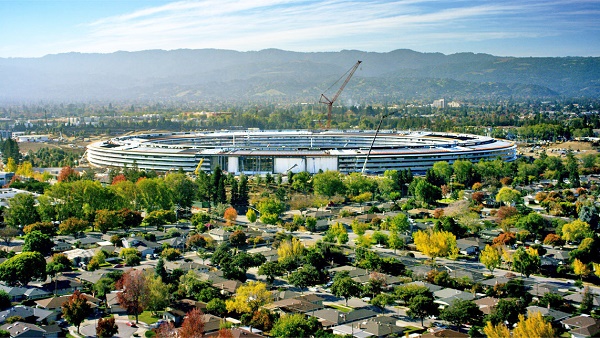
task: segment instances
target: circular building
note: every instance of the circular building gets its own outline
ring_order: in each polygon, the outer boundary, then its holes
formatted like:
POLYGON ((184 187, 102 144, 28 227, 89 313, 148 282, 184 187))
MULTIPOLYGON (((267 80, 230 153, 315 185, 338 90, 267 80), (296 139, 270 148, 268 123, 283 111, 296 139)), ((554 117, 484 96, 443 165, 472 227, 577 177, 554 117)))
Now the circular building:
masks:
POLYGON ((516 160, 516 145, 511 142, 478 135, 426 132, 380 131, 376 136, 374 131, 309 131, 305 130, 283 131, 264 131, 250 129, 246 131, 186 132, 180 133, 151 133, 118 137, 90 144, 87 148, 87 160, 93 167, 136 167, 147 170, 165 171, 182 169, 187 172, 193 172, 198 169, 210 171, 218 165, 224 170, 233 173, 255 174, 297 172, 306 171, 310 173, 329 170, 337 170, 343 173, 361 172, 367 156, 366 173, 381 174, 386 170, 410 169, 416 173, 423 173, 437 161, 453 162, 458 159, 476 162, 482 159, 489 160, 500 158, 505 161, 516 160), (369 155, 369 149, 374 144, 369 155))

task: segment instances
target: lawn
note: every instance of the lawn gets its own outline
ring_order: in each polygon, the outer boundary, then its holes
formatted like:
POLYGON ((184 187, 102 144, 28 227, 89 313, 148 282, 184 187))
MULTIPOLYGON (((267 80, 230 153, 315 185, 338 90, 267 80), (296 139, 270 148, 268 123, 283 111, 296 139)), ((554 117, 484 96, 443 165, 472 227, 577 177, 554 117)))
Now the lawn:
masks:
MULTIPOLYGON (((158 312, 158 316, 154 317, 150 311, 143 311, 139 316, 139 321, 145 323, 149 325, 156 323, 159 319, 162 319, 162 312, 158 312)), ((135 316, 133 315, 129 315, 129 319, 133 321, 135 321, 135 316)))
POLYGON ((352 310, 352 308, 337 304, 329 304, 328 306, 332 308, 334 308, 342 312, 347 313, 351 312, 352 310))

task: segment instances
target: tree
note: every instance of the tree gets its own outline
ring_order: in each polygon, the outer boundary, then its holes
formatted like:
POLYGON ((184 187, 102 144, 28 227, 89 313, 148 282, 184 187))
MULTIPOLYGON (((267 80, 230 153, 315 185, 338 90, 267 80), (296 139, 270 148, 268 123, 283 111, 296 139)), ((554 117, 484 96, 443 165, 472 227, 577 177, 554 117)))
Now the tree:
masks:
POLYGON ((438 305, 434 301, 433 297, 429 297, 424 295, 417 295, 410 299, 408 306, 409 310, 407 312, 408 315, 412 317, 416 317, 421 319, 421 326, 423 326, 423 321, 424 317, 431 315, 436 315, 438 312, 438 305))
POLYGON ((292 177, 291 184, 292 189, 306 194, 310 189, 310 174, 307 172, 303 171, 293 175, 292 177))
POLYGON ((135 314, 137 324, 139 322, 138 315, 144 310, 148 298, 149 290, 145 273, 140 270, 132 270, 127 271, 116 284, 116 289, 123 290, 116 295, 120 305, 130 313, 135 314))
POLYGON ((193 181, 188 178, 184 173, 170 173, 164 177, 164 181, 169 188, 170 189, 170 193, 173 203, 181 208, 191 208, 195 197, 195 193, 198 188, 197 184, 193 181))
POLYGON ((107 318, 100 318, 98 321, 96 329, 96 333, 97 337, 102 338, 107 338, 112 337, 118 333, 118 326, 115 322, 115 318, 114 317, 111 317, 107 318))
POLYGON ((19 234, 19 232, 16 228, 8 226, 5 227, 0 229, 0 238, 4 241, 7 246, 10 244, 11 240, 19 234))
POLYGON ((589 224, 577 219, 572 222, 563 225, 562 230, 562 239, 569 242, 577 242, 586 237, 591 237, 592 232, 590 228, 589 224))
POLYGON ((238 216, 238 214, 236 210, 232 207, 230 207, 225 210, 223 218, 225 219, 228 225, 233 225, 238 216))
POLYGON ((404 241, 399 235, 397 231, 393 230, 391 230, 388 239, 388 246, 389 248, 394 250, 395 254, 397 249, 401 249, 405 246, 405 242, 404 241))
POLYGON ((178 337, 185 338, 191 338, 202 337, 204 332, 204 328, 205 324, 204 315, 200 309, 191 309, 186 315, 181 327, 178 332, 178 337))
POLYGON ((442 198, 442 193, 440 188, 428 182, 425 179, 419 178, 414 180, 409 187, 413 192, 416 199, 425 203, 430 204, 434 204, 438 200, 442 198))
POLYGON ((385 293, 380 293, 376 295, 371 299, 370 304, 376 306, 382 311, 384 310, 386 306, 394 304, 394 298, 391 296, 385 293))
POLYGON ((59 229, 62 234, 71 235, 76 235, 80 232, 83 232, 88 226, 88 222, 77 218, 71 217, 64 221, 59 225, 59 229))
POLYGON ((457 160, 453 162, 452 167, 456 180, 456 182, 462 184, 466 186, 470 186, 473 182, 474 174, 475 176, 473 165, 470 161, 466 160, 457 160))
POLYGON ((586 286, 582 297, 582 301, 579 307, 579 313, 586 314, 590 314, 594 307, 594 300, 595 296, 591 293, 589 288, 590 287, 586 286))
POLYGON ((486 245, 486 246, 480 255, 480 262, 486 266, 491 273, 493 273, 493 270, 498 267, 501 263, 501 256, 500 252, 497 247, 486 245))
POLYGON ((558 246, 562 246, 564 243, 564 242, 561 238, 561 237, 556 234, 551 233, 546 236, 543 242, 546 245, 550 245, 554 247, 558 246))
POLYGON ((336 296, 344 298, 347 306, 348 299, 359 295, 361 290, 359 284, 353 280, 349 276, 347 272, 338 272, 333 279, 333 283, 331 287, 331 292, 336 296))
POLYGON ((507 322, 511 325, 517 322, 519 314, 524 310, 524 306, 522 305, 520 300, 514 299, 500 299, 490 315, 486 319, 493 324, 497 324, 507 322))
POLYGON ((484 334, 489 338, 510 338, 511 334, 507 326, 502 323, 495 325, 490 321, 489 320, 483 330, 484 334))
POLYGON ((57 177, 57 181, 60 182, 70 182, 75 181, 80 178, 79 177, 79 173, 77 173, 74 169, 69 166, 66 166, 62 168, 57 177))
POLYGON ((299 260, 304 252, 305 248, 302 242, 298 238, 294 237, 290 240, 287 240, 282 242, 279 246, 277 250, 278 256, 278 261, 281 262, 289 258, 290 258, 296 261, 299 260))
POLYGON ((147 297, 146 302, 145 300, 147 310, 151 311, 155 315, 160 311, 165 309, 169 305, 170 301, 170 297, 169 286, 165 284, 160 276, 155 276, 153 271, 148 271, 146 277, 145 275, 148 290, 147 297))
POLYGON ((297 338, 311 337, 318 328, 318 322, 316 317, 307 318, 302 314, 296 313, 298 314, 288 314, 284 315, 277 320, 270 332, 271 336, 282 338, 294 337, 297 338))
POLYGON ((11 302, 11 298, 7 292, 3 290, 0 290, 0 310, 4 310, 11 307, 12 306, 11 302))
POLYGON ((348 234, 346 229, 344 225, 339 222, 337 222, 330 226, 323 239, 324 241, 331 242, 336 242, 339 244, 343 244, 347 243, 348 239, 348 234))
POLYGON ((104 234, 109 230, 118 227, 123 221, 122 215, 118 211, 102 209, 102 210, 96 210, 93 226, 99 230, 104 234))
POLYGON ((519 315, 519 322, 513 332, 512 338, 530 338, 534 337, 538 338, 549 338, 556 337, 555 331, 552 327, 551 323, 547 322, 539 311, 538 312, 528 313, 527 320, 523 315, 519 315))
POLYGON ((256 212, 252 209, 248 209, 246 216, 249 222, 253 223, 256 222, 257 218, 256 212))
POLYGON ((25 226, 22 231, 26 234, 28 234, 33 231, 38 231, 48 236, 52 236, 56 235, 56 229, 55 225, 51 222, 36 222, 25 226))
POLYGON ((451 305, 443 309, 440 314, 440 318, 449 322, 456 326, 460 326, 464 324, 479 325, 482 323, 484 315, 477 305, 471 300, 456 299, 458 300, 453 301, 451 305))
POLYGON ((230 235, 229 240, 230 244, 235 247, 240 247, 245 245, 246 243, 247 238, 246 234, 242 231, 240 230, 236 230, 230 235))
POLYGON ((453 256, 457 255, 458 251, 456 244, 456 238, 452 233, 445 231, 434 231, 430 230, 428 231, 418 231, 413 234, 413 238, 417 249, 426 255, 432 258, 433 262, 435 262, 435 258, 440 257, 453 256))
POLYGON ((161 256, 162 257, 168 261, 174 261, 180 258, 181 257, 181 253, 180 250, 173 248, 167 248, 162 251, 161 256))
POLYGON ((337 171, 333 171, 327 170, 326 172, 320 173, 314 175, 312 180, 315 193, 325 196, 329 198, 337 194, 344 194, 346 188, 342 179, 341 174, 337 171))
POLYGON ((14 256, 5 261, 0 264, 0 279, 10 285, 15 285, 19 284, 23 286, 27 285, 32 279, 42 280, 46 280, 46 262, 43 256, 38 252, 24 252, 14 256))
POLYGON ((20 161, 21 157, 19 146, 17 141, 11 138, 8 138, 2 142, 2 146, 1 150, 3 162, 7 163, 7 170, 10 172, 14 172, 15 170, 9 166, 12 159, 13 164, 20 161))
POLYGON ((8 208, 4 212, 4 220, 7 225, 16 228, 20 226, 25 226, 36 222, 39 218, 35 208, 35 199, 30 193, 18 193, 12 198, 8 200, 8 208))
POLYGON ((540 258, 536 250, 526 250, 522 247, 519 247, 513 255, 512 259, 514 270, 528 277, 533 273, 538 271, 540 266, 540 258))
POLYGON ((93 289, 95 296, 101 299, 106 299, 106 294, 110 293, 114 288, 114 281, 110 278, 106 277, 102 277, 93 285, 93 289))
POLYGON ((575 258, 573 261, 572 265, 574 273, 582 279, 585 278, 590 275, 591 271, 588 265, 579 260, 579 259, 575 258))
POLYGON ((515 225, 517 228, 524 229, 535 235, 537 238, 541 238, 542 234, 545 230, 545 229, 549 222, 543 217, 539 214, 534 212, 520 218, 515 225))
POLYGON ((259 267, 258 272, 259 275, 263 275, 267 277, 267 282, 271 285, 274 281, 276 276, 279 276, 283 275, 283 270, 281 266, 278 262, 270 261, 272 262, 266 262, 259 267))
POLYGON ((505 203, 507 205, 516 204, 520 201, 521 197, 521 195, 517 190, 507 187, 502 187, 498 192, 496 196, 496 201, 505 203))
POLYGON ((79 333, 80 325, 92 312, 91 306, 88 302, 86 297, 77 290, 76 290, 62 306, 62 312, 63 316, 67 322, 73 325, 77 325, 77 333, 79 333))
POLYGON ((213 298, 207 303, 206 308, 207 311, 216 315, 220 317, 227 312, 225 301, 221 299, 217 298, 213 298))
POLYGON ((265 283, 259 282, 250 282, 246 285, 240 286, 236 292, 235 296, 233 298, 226 301, 226 307, 228 312, 236 312, 240 314, 253 312, 262 306, 271 302, 272 300, 271 295, 265 283))
POLYGON ((315 285, 319 283, 322 276, 315 266, 305 264, 303 267, 292 273, 289 277, 289 282, 293 285, 301 289, 301 290, 309 286, 315 285))
POLYGON ((157 178, 151 179, 142 179, 136 183, 139 192, 139 196, 141 207, 145 209, 149 213, 158 210, 169 210, 172 208, 173 204, 172 196, 170 188, 164 180, 157 178))

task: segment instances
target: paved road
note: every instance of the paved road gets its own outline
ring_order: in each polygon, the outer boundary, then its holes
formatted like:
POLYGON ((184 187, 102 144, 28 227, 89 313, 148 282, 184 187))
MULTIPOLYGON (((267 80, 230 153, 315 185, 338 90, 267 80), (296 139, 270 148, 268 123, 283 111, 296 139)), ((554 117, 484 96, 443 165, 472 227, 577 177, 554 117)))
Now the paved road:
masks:
MULTIPOLYGON (((125 316, 116 316, 115 319, 117 326, 118 324, 119 329, 118 333, 114 337, 128 338, 133 336, 133 334, 137 332, 140 337, 144 337, 144 332, 147 330, 146 325, 141 323, 136 327, 131 327, 125 324, 130 320, 125 316)), ((96 333, 97 319, 92 320, 87 320, 82 323, 80 329, 80 336, 85 337, 96 337, 96 333)), ((70 331, 76 331, 76 328, 70 328, 70 331)))

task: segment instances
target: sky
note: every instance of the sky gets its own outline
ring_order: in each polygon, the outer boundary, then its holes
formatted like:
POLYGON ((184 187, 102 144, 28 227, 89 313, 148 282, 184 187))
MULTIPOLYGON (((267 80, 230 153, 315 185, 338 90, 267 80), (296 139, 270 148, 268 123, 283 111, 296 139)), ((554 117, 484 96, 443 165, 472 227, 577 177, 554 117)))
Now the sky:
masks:
POLYGON ((279 0, 205 0, 183 1, 129 0, 68 0, 62 1, 0 0, 0 57, 41 57, 45 55, 70 52, 93 53, 108 53, 119 51, 194 49, 210 48, 243 51, 254 51, 271 48, 303 52, 332 52, 349 49, 371 52, 387 52, 398 49, 410 49, 420 52, 440 52, 446 54, 463 52, 486 53, 501 56, 600 56, 600 0, 407 0, 403 1, 279 0))

